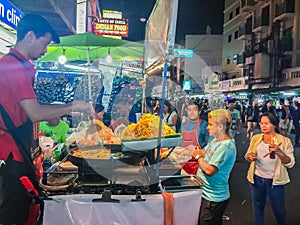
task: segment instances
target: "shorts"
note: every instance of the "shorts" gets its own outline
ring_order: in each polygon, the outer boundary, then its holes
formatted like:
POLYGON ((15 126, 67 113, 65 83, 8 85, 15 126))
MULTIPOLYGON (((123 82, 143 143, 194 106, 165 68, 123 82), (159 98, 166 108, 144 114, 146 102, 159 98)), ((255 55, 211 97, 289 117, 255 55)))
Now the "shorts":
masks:
POLYGON ((283 130, 288 129, 289 125, 289 120, 288 118, 285 123, 285 120, 281 119, 279 123, 279 128, 283 129, 285 129, 283 130))
POLYGON ((20 177, 24 175, 28 175, 27 169, 25 163, 13 161, 12 159, 8 159, 0 168, 0 224, 21 224, 25 223, 28 217, 30 204, 32 200, 28 195, 26 190, 22 184, 19 180, 20 177))

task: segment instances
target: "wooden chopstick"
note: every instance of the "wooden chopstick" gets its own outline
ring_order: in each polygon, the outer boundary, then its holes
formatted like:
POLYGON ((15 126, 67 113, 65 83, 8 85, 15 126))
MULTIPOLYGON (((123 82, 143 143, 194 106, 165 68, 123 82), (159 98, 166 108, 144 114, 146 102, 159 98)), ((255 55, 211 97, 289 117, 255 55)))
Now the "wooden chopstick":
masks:
MULTIPOLYGON (((269 151, 268 153, 263 156, 263 158, 267 157, 268 155, 272 153, 272 151, 269 151)), ((283 143, 279 143, 277 147, 278 147, 283 143)), ((275 152, 274 151, 274 153, 275 153, 275 152)))

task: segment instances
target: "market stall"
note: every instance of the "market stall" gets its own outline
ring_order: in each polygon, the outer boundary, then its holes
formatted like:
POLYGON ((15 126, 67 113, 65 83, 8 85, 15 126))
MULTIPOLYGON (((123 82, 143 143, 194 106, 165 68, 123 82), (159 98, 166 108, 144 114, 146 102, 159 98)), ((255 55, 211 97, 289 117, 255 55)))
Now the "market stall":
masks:
MULTIPOLYGON (((50 155, 50 161, 54 164, 45 170, 43 177, 38 183, 45 192, 44 224, 81 224, 83 220, 88 224, 107 224, 113 221, 122 224, 147 224, 145 217, 149 217, 149 224, 163 224, 166 217, 164 195, 170 192, 174 202, 171 207, 176 224, 197 224, 201 198, 201 188, 204 184, 202 180, 193 175, 180 175, 181 164, 189 160, 191 155, 182 154, 185 150, 178 150, 179 154, 174 157, 176 147, 181 145, 181 135, 174 132, 162 119, 165 95, 167 66, 169 57, 173 52, 178 2, 170 0, 168 3, 171 9, 167 17, 171 17, 171 22, 167 25, 169 32, 162 48, 162 57, 155 58, 152 54, 146 57, 144 63, 155 60, 154 64, 150 63, 150 67, 158 63, 164 63, 161 114, 157 116, 146 114, 141 114, 141 110, 137 111, 140 117, 135 123, 124 123, 117 127, 113 126, 105 126, 103 122, 87 114, 84 121, 77 121, 79 125, 73 128, 66 144, 58 147, 51 146, 50 155)), ((62 46, 51 46, 48 54, 41 60, 48 60, 55 55, 54 60, 61 54, 68 54, 74 46, 84 46, 80 51, 74 47, 79 55, 79 60, 87 60, 87 76, 81 77, 81 84, 77 86, 72 100, 85 100, 96 103, 93 93, 99 93, 103 83, 95 84, 91 70, 91 60, 97 59, 107 53, 99 51, 99 46, 104 45, 107 52, 117 51, 121 40, 105 43, 109 39, 96 37, 87 33, 62 39, 62 46), (83 78, 88 78, 86 82, 82 85, 83 78), (87 38, 82 43, 82 37, 87 38)), ((125 65, 122 61, 120 70, 111 65, 107 66, 99 65, 99 71, 108 77, 105 68, 115 69, 107 109, 112 113, 120 115, 116 119, 128 120, 129 109, 133 106, 126 103, 136 104, 142 98, 136 99, 137 92, 141 93, 141 89, 137 88, 143 78, 128 77, 124 71, 125 65), (125 117, 121 113, 125 106, 128 112, 125 117)), ((161 1, 157 1, 157 8, 161 10, 166 5, 161 1)), ((151 17, 157 17, 159 10, 151 17)), ((68 58, 76 57, 72 53, 68 58)), ((62 81, 67 82, 66 76, 62 81)), ((39 88, 44 91, 48 89, 39 88)))

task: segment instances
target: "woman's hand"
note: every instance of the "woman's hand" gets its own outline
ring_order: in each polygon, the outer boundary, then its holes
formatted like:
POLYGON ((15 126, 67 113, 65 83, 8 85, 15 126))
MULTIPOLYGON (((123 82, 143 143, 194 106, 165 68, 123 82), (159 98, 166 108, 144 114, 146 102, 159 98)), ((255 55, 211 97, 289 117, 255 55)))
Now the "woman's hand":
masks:
POLYGON ((283 143, 279 143, 278 145, 274 144, 271 143, 269 146, 269 151, 271 152, 275 152, 276 154, 280 151, 282 150, 278 147, 283 143))
POLYGON ((206 149, 203 149, 198 146, 196 147, 195 148, 195 149, 192 155, 193 158, 194 156, 194 158, 198 155, 204 156, 206 151, 204 150, 206 149))
POLYGON ((256 160, 257 158, 257 154, 255 153, 249 153, 245 155, 245 159, 249 162, 251 163, 251 162, 256 160))

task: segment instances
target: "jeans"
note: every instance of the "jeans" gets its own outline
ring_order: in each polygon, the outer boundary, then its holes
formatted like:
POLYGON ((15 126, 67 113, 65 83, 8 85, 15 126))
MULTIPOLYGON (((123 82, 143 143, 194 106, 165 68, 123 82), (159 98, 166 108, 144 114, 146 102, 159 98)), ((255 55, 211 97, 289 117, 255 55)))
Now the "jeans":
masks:
POLYGON ((264 225, 264 210, 267 196, 268 198, 274 215, 276 220, 277 225, 285 225, 286 223, 285 197, 284 190, 284 185, 272 185, 273 179, 267 179, 254 175, 254 184, 250 184, 251 192, 252 196, 253 208, 255 220, 256 225, 264 225))

